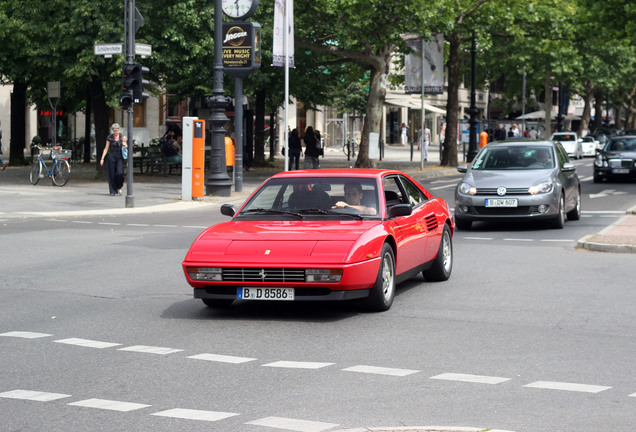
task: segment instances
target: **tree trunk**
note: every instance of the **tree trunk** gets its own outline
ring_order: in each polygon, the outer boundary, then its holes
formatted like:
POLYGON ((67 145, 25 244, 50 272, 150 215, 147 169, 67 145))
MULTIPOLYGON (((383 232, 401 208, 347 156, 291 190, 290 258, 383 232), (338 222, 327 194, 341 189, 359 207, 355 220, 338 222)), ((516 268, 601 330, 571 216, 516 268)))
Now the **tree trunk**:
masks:
POLYGON ((448 72, 448 95, 446 111, 447 111, 445 138, 443 145, 442 159, 440 164, 443 166, 455 167, 458 165, 457 142, 457 132, 459 104, 458 96, 459 88, 460 48, 462 41, 461 36, 458 32, 450 36, 449 43, 449 56, 447 64, 448 72))
POLYGON ((109 133, 108 116, 108 108, 106 104, 105 95, 101 78, 97 76, 93 75, 89 87, 89 91, 91 99, 91 107, 93 108, 95 127, 96 151, 96 165, 99 176, 102 180, 106 178, 106 167, 100 165, 101 156, 105 147, 107 137, 109 133))
POLYGON ((369 168, 374 165, 369 157, 369 137, 371 132, 380 133, 382 118, 382 111, 386 90, 381 86, 382 78, 384 71, 372 70, 371 75, 369 96, 359 150, 357 159, 355 163, 355 168, 369 168))
POLYGON ((24 158, 24 151, 26 143, 25 135, 26 123, 26 93, 28 84, 17 79, 13 85, 13 91, 11 95, 11 126, 9 163, 13 165, 21 162, 24 158))
POLYGON ((594 92, 595 102, 595 118, 593 124, 593 131, 596 131, 602 128, 603 110, 604 95, 602 89, 596 88, 594 92))
POLYGON ((90 140, 91 124, 91 113, 92 109, 91 107, 90 88, 87 88, 87 95, 85 115, 85 122, 84 137, 85 137, 83 153, 84 153, 84 163, 91 163, 91 144, 90 140))
POLYGON ((544 88, 544 109, 545 113, 544 122, 544 138, 549 139, 552 134, 552 122, 551 120, 553 103, 552 105, 552 82, 551 77, 552 71, 548 69, 545 75, 543 80, 544 88))
POLYGON ((618 130, 622 130, 623 128, 622 116, 623 102, 621 99, 617 99, 614 104, 613 106, 615 114, 614 127, 614 128, 618 130))
POLYGON ((265 161, 264 152, 265 134, 264 130, 265 122, 266 94, 266 90, 259 90, 256 94, 255 119, 255 128, 254 135, 255 139, 254 150, 254 165, 264 165, 265 161))
POLYGON ((588 130, 589 125, 591 116, 591 104, 593 97, 593 93, 591 81, 587 79, 584 85, 584 93, 583 97, 584 101, 584 105, 583 112, 581 118, 581 122, 577 134, 579 137, 583 136, 583 133, 588 130))

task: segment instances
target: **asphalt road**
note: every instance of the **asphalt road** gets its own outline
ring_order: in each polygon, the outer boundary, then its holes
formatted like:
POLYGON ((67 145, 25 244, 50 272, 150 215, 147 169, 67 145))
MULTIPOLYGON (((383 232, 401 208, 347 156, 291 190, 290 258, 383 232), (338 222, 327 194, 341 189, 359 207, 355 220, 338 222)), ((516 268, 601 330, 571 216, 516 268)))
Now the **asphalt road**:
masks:
MULTIPOLYGON (((215 208, 183 213, 101 217, 80 217, 7 220, 0 225, 3 258, 0 262, 0 412, 1 430, 58 431, 175 431, 338 431, 350 428, 437 425, 523 431, 630 431, 636 423, 636 374, 636 324, 633 255, 600 253, 575 250, 576 240, 613 222, 636 201, 635 183, 593 185, 591 180, 591 160, 577 162, 583 182, 583 218, 557 231, 537 225, 474 224, 474 230, 456 232, 453 276, 445 283, 426 283, 420 277, 400 285, 392 308, 385 313, 365 314, 354 304, 240 303, 225 311, 214 311, 193 299, 179 266, 191 241, 205 226, 224 219, 215 208)), ((430 181, 426 186, 450 202, 458 176, 430 181)))

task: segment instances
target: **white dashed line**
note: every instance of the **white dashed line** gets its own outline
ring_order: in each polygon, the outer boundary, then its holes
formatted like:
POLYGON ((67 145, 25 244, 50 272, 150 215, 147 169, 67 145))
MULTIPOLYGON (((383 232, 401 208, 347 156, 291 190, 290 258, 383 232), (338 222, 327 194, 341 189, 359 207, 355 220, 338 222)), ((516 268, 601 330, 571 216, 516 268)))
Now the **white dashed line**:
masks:
POLYGON ((127 226, 142 227, 147 227, 151 225, 149 224, 132 223, 131 223, 128 223, 127 226))
POLYGON ((203 353, 205 354, 200 354, 188 357, 192 359, 209 361, 225 363, 230 363, 237 364, 250 362, 256 360, 255 358, 250 358, 234 356, 211 354, 203 353))
POLYGON ((442 189, 453 188, 457 186, 454 184, 448 184, 450 185, 440 186, 429 188, 429 190, 438 190, 442 189))
POLYGON ((122 345, 118 343, 113 343, 96 341, 77 338, 69 338, 67 339, 57 340, 53 342, 59 343, 79 346, 92 348, 96 348, 100 349, 113 347, 122 345))
POLYGON ((405 376, 419 372, 418 370, 414 370, 391 368, 370 366, 364 365, 359 365, 343 369, 343 371, 356 372, 360 373, 375 374, 395 376, 405 376))
POLYGON ((221 412, 198 410, 176 408, 151 414, 151 415, 156 416, 175 418, 192 420, 209 421, 219 421, 230 417, 240 415, 236 413, 221 412))
POLYGON ((466 236, 468 237, 463 237, 463 239, 470 240, 492 240, 495 238, 489 237, 476 237, 466 236))
POLYGON ((206 229, 209 227, 207 226, 184 226, 181 228, 196 229, 206 229))
POLYGON ((575 242, 575 240, 569 239, 542 239, 539 241, 544 242, 575 242))
POLYGON ((636 393, 634 393, 629 395, 627 396, 629 397, 636 397, 636 393))
POLYGON ((101 225, 116 226, 120 226, 123 224, 119 223, 115 223, 103 222, 99 222, 96 224, 101 225))
POLYGON ((42 392, 38 391, 20 390, 16 390, 0 393, 0 398, 5 398, 27 400, 34 401, 45 402, 71 397, 71 395, 54 393, 42 392))
POLYGON ((118 401, 99 399, 94 398, 71 403, 67 404, 71 406, 76 406, 123 412, 127 412, 136 410, 144 408, 151 406, 151 405, 118 401))
POLYGON ((261 365, 267 367, 285 368, 308 369, 317 369, 329 366, 335 363, 317 362, 306 362, 284 361, 278 361, 271 363, 261 365))
POLYGON ((153 225, 153 227, 170 228, 178 228, 178 226, 176 225, 169 225, 159 224, 155 224, 157 225, 153 225))
POLYGON ((320 422, 287 418, 275 417, 267 417, 262 419, 257 420, 245 423, 251 425, 255 425, 301 432, 319 432, 336 427, 338 424, 320 422))
POLYGON ((118 350, 123 351, 129 351, 145 353, 164 355, 179 352, 184 350, 178 349, 174 349, 161 347, 147 346, 141 345, 132 346, 118 349, 118 350))
POLYGON ((515 241, 526 242, 530 242, 534 241, 533 239, 529 239, 513 238, 505 238, 502 240, 507 241, 515 241))
POLYGON ((33 339, 46 337, 53 336, 50 334, 40 333, 34 332, 12 331, 13 332, 8 332, 0 334, 0 336, 9 337, 23 338, 28 339, 33 339))
POLYGON ((488 384, 498 384, 510 380, 510 378, 506 378, 490 376, 484 376, 467 374, 451 373, 444 373, 429 378, 432 379, 441 380, 458 381, 475 383, 488 384))
POLYGON ((526 385, 523 387, 546 389, 557 390, 572 391, 577 392, 598 393, 602 391, 610 389, 612 387, 602 386, 581 384, 562 382, 541 381, 537 381, 526 385))
POLYGON ((70 222, 73 222, 71 223, 82 224, 92 224, 95 222, 88 221, 74 220, 70 222))

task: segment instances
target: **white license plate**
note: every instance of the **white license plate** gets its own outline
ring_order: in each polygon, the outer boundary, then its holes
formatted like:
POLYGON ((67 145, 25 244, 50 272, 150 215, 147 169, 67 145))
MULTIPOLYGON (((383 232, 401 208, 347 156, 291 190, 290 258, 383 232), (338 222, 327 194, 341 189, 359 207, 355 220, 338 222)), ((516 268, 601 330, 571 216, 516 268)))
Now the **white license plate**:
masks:
POLYGON ((237 300, 269 300, 292 301, 294 300, 294 288, 264 288, 251 287, 247 288, 237 288, 237 300))
POLYGON ((517 199, 486 199, 485 202, 485 206, 488 207, 516 207, 518 206, 517 199))
POLYGON ((629 171, 631 170, 624 168, 616 168, 612 170, 613 175, 614 174, 629 174, 629 171))

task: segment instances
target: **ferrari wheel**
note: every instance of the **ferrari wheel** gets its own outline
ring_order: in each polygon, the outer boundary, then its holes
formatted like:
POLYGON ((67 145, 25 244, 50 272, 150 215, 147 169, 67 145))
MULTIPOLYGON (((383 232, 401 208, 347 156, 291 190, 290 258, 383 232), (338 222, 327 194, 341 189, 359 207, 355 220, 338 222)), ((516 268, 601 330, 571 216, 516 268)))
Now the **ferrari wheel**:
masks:
POLYGON ((380 312, 388 310, 391 306, 393 302, 395 293, 395 261, 393 249, 389 245, 385 243, 382 249, 380 266, 376 281, 370 292, 370 296, 365 299, 365 305, 368 310, 380 312))
POLYGON ((448 280, 452 272, 453 256, 452 239, 449 226, 445 224, 440 243, 438 253, 435 260, 430 268, 422 272, 425 279, 429 281, 443 281, 448 280))
POLYGON ((234 300, 228 299, 202 299, 203 303, 207 306, 211 308, 223 308, 228 307, 232 304, 234 300))

